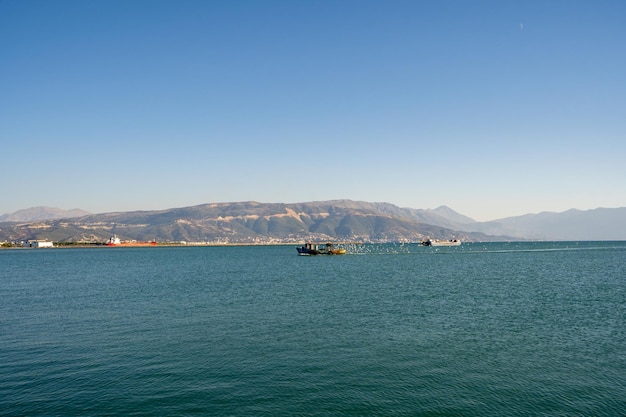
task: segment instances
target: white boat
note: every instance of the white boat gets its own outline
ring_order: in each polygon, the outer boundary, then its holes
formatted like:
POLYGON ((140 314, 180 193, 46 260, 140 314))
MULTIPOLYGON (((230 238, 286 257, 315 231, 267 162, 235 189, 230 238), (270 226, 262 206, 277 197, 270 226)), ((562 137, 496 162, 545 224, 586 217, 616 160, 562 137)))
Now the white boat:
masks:
POLYGON ((424 246, 460 246, 461 244, 461 240, 457 239, 444 240, 440 239, 428 239, 422 242, 423 247, 424 246))
POLYGON ((121 244, 121 240, 115 235, 113 236, 111 236, 109 240, 106 243, 107 246, 114 246, 119 245, 121 244))
POLYGON ((108 246, 127 246, 131 247, 138 246, 156 246, 157 244, 156 240, 151 241, 147 242, 140 242, 132 240, 133 241, 123 241, 115 235, 114 235, 105 243, 107 247, 108 246))

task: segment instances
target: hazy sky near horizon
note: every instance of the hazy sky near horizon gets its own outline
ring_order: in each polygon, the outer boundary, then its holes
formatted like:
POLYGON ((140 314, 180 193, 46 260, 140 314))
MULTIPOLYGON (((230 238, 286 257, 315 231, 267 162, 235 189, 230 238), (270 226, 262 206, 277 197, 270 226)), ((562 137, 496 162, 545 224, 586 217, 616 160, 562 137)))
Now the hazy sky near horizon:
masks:
POLYGON ((119 0, 68 1, 0 0, 0 146, 3 174, 0 180, 0 214, 39 205, 96 212, 163 209, 213 202, 249 201, 288 202, 345 199, 392 203, 402 207, 431 208, 444 205, 480 221, 530 213, 626 206, 626 1, 369 1, 365 0, 307 1, 195 1, 119 0))

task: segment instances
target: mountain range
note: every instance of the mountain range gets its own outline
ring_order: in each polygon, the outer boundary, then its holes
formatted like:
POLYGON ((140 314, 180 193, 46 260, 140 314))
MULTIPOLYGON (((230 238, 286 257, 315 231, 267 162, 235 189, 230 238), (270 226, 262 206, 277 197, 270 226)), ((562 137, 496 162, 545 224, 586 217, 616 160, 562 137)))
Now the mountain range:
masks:
POLYGON ((18 241, 32 239, 45 239, 62 242, 104 242, 113 234, 123 239, 152 240, 163 242, 195 242, 233 244, 256 243, 261 244, 302 242, 306 240, 323 241, 405 242, 420 241, 427 238, 456 238, 467 241, 554 240, 626 240, 626 208, 601 208, 583 211, 574 209, 559 213, 547 212, 507 218, 486 222, 478 222, 445 206, 434 209, 402 208, 389 203, 376 203, 347 200, 334 200, 300 203, 265 203, 253 202, 211 203, 188 207, 149 211, 140 211, 91 214, 78 209, 67 211, 45 207, 38 207, 0 216, 0 241, 18 241))

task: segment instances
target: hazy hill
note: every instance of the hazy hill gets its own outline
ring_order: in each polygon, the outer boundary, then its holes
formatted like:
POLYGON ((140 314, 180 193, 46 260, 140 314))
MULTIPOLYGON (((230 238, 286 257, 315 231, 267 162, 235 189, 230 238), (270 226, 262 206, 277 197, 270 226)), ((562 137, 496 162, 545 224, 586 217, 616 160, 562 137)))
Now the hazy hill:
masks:
POLYGON ((508 235, 519 238, 545 240, 626 240, 626 207, 622 208, 600 208, 584 211, 573 209, 561 213, 545 212, 537 214, 530 214, 481 223, 475 223, 460 229, 470 231, 477 231, 488 234, 508 235))
POLYGON ((50 239, 56 241, 74 241, 105 242, 113 233, 124 239, 170 241, 240 243, 269 243, 336 240, 383 242, 392 241, 420 241, 426 238, 458 238, 467 241, 528 240, 626 240, 626 208, 585 210, 571 210, 561 213, 538 213, 486 222, 477 222, 444 206, 433 209, 402 208, 388 203, 374 203, 346 200, 335 200, 287 204, 249 202, 215 203, 163 210, 93 214, 70 218, 64 210, 62 218, 34 221, 5 222, 0 224, 0 240, 50 239))
POLYGON ((0 222, 15 222, 34 221, 38 221, 50 219, 71 218, 83 216, 90 214, 89 212, 79 209, 65 210, 52 207, 42 206, 19 210, 13 213, 0 215, 0 222))
POLYGON ((72 219, 49 220, 23 224, 5 224, 0 229, 0 239, 7 240, 41 239, 46 238, 58 241, 104 241, 114 233, 123 239, 170 241, 242 243, 301 242, 305 240, 418 241, 428 237, 441 238, 457 237, 466 240, 488 240, 480 233, 462 233, 443 226, 421 222, 418 210, 403 209, 387 203, 371 203, 345 200, 291 204, 247 202, 205 204, 196 206, 154 211, 141 211, 94 214, 72 219))

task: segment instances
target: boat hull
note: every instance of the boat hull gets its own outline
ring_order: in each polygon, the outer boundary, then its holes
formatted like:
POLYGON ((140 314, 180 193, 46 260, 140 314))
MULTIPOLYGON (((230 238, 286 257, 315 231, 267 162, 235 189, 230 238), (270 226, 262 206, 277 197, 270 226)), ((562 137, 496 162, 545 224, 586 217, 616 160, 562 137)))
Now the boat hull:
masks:
POLYGON ((456 246, 460 246, 461 245, 461 241, 457 239, 445 240, 433 239, 429 239, 421 243, 423 246, 444 247, 456 246))
POLYGON ((296 248, 299 255, 307 256, 318 255, 341 255, 346 253, 346 250, 343 248, 337 248, 333 247, 333 244, 328 243, 320 247, 318 244, 307 243, 303 246, 296 248))
POLYGON ((136 247, 153 246, 157 246, 157 242, 123 242, 119 243, 107 243, 106 246, 113 247, 136 247))
POLYGON ((105 244, 106 246, 113 247, 133 247, 152 246, 156 246, 157 244, 156 240, 146 242, 130 241, 123 241, 114 234, 105 244))

